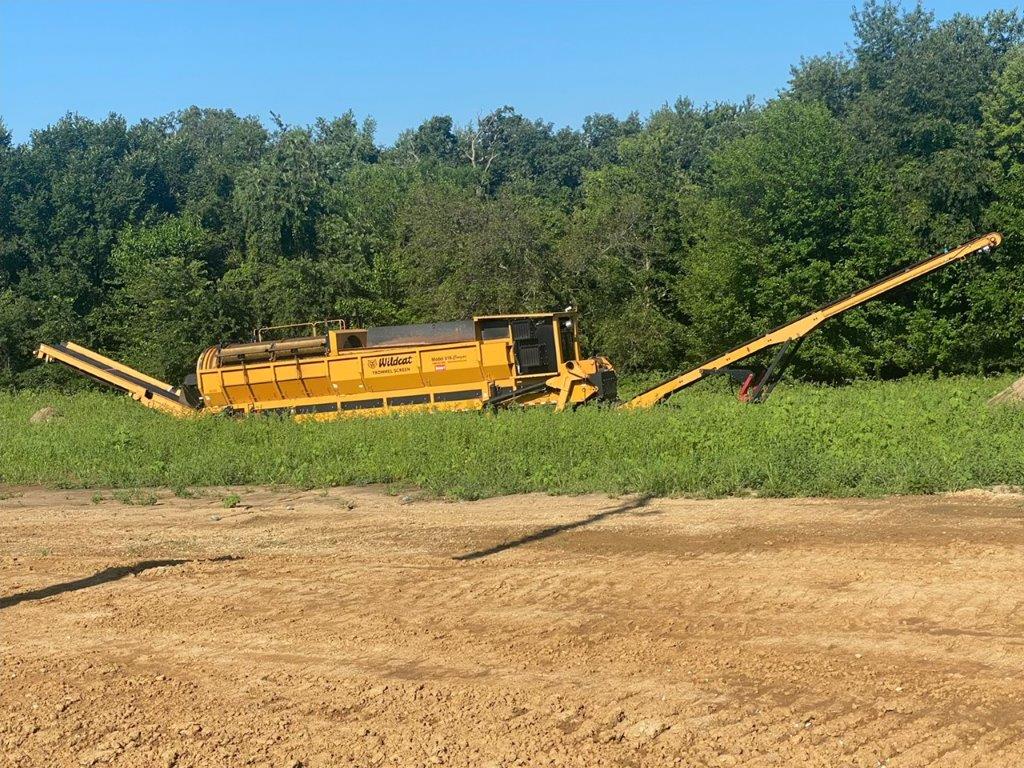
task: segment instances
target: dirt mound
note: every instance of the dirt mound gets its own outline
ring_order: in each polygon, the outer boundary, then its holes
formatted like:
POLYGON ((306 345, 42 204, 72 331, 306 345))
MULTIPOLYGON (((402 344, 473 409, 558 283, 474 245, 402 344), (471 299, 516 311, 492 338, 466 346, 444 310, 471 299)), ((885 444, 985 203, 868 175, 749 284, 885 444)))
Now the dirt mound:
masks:
POLYGON ((36 411, 29 419, 29 424, 38 424, 47 423, 60 416, 60 415, 56 408, 46 406, 36 411))
POLYGON ((1024 377, 1021 377, 1009 386, 992 397, 987 401, 989 405, 1011 404, 1018 405, 1024 403, 1024 377))

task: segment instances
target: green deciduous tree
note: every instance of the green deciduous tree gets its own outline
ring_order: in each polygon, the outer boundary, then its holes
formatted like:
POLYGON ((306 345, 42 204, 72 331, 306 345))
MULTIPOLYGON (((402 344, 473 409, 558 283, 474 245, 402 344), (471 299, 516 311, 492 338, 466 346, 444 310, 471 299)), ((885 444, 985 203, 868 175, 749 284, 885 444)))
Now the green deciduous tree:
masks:
POLYGON ((31 352, 40 341, 80 339, 163 377, 178 378, 206 343, 247 337, 254 327, 339 316, 359 324, 433 321, 504 311, 544 311, 573 304, 582 310, 586 346, 627 369, 673 369, 709 356, 923 257, 992 228, 1005 232, 1005 247, 958 265, 828 324, 806 343, 795 370, 804 377, 828 381, 919 373, 994 371, 1024 367, 1024 22, 1015 10, 937 19, 925 6, 868 0, 853 13, 851 43, 844 51, 799 60, 784 91, 768 101, 696 105, 682 97, 645 116, 592 114, 576 129, 529 117, 505 105, 462 126, 440 114, 401 134, 392 147, 377 146, 373 121, 348 112, 299 127, 197 106, 130 125, 117 114, 97 121, 70 114, 18 145, 0 121, 0 386, 35 385, 58 377, 34 365, 31 352))
POLYGON ((206 264, 214 245, 208 233, 191 219, 172 218, 147 228, 129 228, 123 231, 111 255, 112 272, 109 299, 93 316, 98 335, 105 340, 105 347, 117 350, 126 363, 173 383, 179 383, 192 368, 199 353, 219 338, 221 322, 212 284, 207 274, 206 264))

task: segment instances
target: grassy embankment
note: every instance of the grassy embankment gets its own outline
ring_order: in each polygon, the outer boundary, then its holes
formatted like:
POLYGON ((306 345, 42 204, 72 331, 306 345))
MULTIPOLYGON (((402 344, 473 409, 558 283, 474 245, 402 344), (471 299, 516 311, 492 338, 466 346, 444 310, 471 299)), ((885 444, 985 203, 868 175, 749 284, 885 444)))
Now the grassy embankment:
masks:
POLYGON ((595 407, 564 414, 538 409, 497 414, 439 414, 301 424, 276 418, 176 420, 144 408, 121 396, 97 392, 64 397, 51 393, 0 394, 0 483, 96 487, 187 486, 242 484, 282 484, 309 487, 387 482, 453 497, 478 497, 517 492, 626 492, 710 496, 755 492, 764 495, 868 495, 935 492, 1001 484, 1024 485, 1024 409, 986 406, 984 400, 1009 382, 1005 379, 965 378, 858 384, 840 389, 783 384, 765 406, 745 406, 714 386, 702 385, 651 411, 621 412, 595 407), (62 417, 42 425, 29 425, 29 415, 46 404, 57 408, 62 417))

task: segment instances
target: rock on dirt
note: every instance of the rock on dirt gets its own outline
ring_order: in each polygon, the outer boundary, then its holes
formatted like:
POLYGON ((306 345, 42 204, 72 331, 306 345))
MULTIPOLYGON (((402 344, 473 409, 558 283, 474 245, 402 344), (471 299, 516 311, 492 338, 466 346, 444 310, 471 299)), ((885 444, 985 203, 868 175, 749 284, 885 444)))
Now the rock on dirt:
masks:
POLYGON ((643 742, 650 741, 658 737, 660 734, 669 729, 670 726, 660 721, 651 719, 646 719, 633 724, 629 726, 624 730, 623 735, 627 740, 635 742, 643 742))
POLYGON ((989 405, 1011 404, 1016 405, 1021 405, 1024 401, 1024 377, 1021 377, 1009 386, 992 397, 987 401, 989 405))
POLYGON ((58 418, 60 415, 56 408, 48 406, 38 410, 30 417, 29 422, 31 424, 39 424, 48 423, 56 418, 58 418))

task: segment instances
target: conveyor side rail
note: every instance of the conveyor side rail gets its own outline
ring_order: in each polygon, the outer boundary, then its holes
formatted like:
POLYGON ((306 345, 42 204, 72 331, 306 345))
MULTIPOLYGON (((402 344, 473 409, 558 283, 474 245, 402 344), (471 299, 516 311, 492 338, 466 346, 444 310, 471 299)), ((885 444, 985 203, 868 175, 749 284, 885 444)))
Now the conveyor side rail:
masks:
POLYGON ((48 361, 56 361, 111 387, 125 392, 143 405, 178 416, 193 415, 197 411, 180 399, 180 392, 168 384, 71 342, 52 344, 41 344, 35 356, 48 361))
POLYGON ((989 250, 1002 244, 1002 236, 998 233, 990 233, 942 254, 932 256, 884 278, 865 288, 818 308, 797 319, 785 324, 726 353, 713 358, 696 367, 651 388, 622 404, 623 408, 647 408, 661 402, 673 394, 764 349, 802 338, 826 320, 841 314, 902 285, 906 284, 976 252, 989 250))

